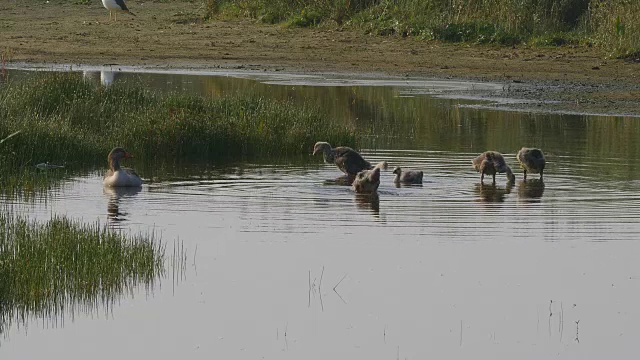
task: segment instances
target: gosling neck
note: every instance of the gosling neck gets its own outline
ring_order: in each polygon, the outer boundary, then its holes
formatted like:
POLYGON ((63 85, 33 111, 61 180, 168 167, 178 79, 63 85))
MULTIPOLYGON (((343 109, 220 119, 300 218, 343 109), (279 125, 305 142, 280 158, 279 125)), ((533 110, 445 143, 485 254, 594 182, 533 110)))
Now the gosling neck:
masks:
POLYGON ((510 183, 514 183, 515 181, 515 176, 512 171, 510 167, 508 166, 506 166, 506 174, 510 183))

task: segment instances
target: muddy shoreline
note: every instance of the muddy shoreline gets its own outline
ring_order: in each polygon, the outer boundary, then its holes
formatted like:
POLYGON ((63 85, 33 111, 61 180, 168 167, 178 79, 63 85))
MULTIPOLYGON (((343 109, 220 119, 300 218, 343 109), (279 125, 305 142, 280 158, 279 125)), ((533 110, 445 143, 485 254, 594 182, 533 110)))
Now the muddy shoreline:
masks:
POLYGON ((130 2, 129 7, 137 10, 138 17, 120 16, 117 22, 107 21, 108 14, 99 2, 89 5, 79 5, 68 2, 52 1, 43 5, 40 1, 11 1, 0 6, 4 19, 0 32, 0 42, 12 68, 43 64, 81 64, 101 66, 132 66, 146 69, 221 70, 299 74, 336 74, 342 77, 425 79, 441 79, 497 82, 504 88, 501 97, 525 100, 508 107, 526 111, 557 112, 567 113, 640 116, 640 63, 610 58, 599 49, 588 47, 532 48, 522 46, 513 48, 475 45, 434 43, 414 38, 374 36, 359 31, 330 25, 320 28, 303 29, 261 24, 248 20, 217 20, 205 23, 198 20, 200 4, 185 1, 159 2, 130 2))

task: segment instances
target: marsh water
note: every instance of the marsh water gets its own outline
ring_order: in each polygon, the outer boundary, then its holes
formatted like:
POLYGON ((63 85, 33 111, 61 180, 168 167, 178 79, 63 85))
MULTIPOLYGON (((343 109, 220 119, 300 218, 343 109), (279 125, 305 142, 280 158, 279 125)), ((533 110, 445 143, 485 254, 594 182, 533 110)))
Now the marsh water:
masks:
MULTIPOLYGON (((90 222, 101 222, 130 233, 154 231, 166 241, 170 252, 176 238, 184 247, 187 259, 180 273, 170 273, 152 289, 137 289, 109 307, 67 311, 63 319, 29 318, 6 329, 0 342, 0 359, 48 357, 71 359, 151 358, 170 359, 422 359, 426 358, 577 359, 628 358, 636 353, 636 341, 640 334, 640 241, 640 122, 633 118, 498 111, 468 95, 501 97, 502 84, 473 84, 399 80, 371 81, 325 76, 309 77, 241 73, 214 75, 119 73, 107 75, 108 82, 132 79, 162 90, 196 92, 210 97, 237 91, 253 91, 265 96, 316 102, 347 123, 375 125, 362 152, 368 160, 426 172, 423 185, 395 187, 391 171, 383 172, 378 197, 360 196, 334 181, 341 174, 337 168, 307 154, 298 159, 226 164, 179 164, 164 173, 141 174, 149 180, 140 191, 103 190, 100 171, 88 170, 63 182, 42 199, 2 199, 3 204, 34 219, 48 220, 55 213, 90 222), (517 175, 516 183, 510 187, 503 175, 482 185, 469 160, 487 149, 502 151, 517 175), (533 174, 524 182, 514 154, 521 146, 539 146, 546 152, 548 163, 543 183, 533 174)), ((14 70, 12 76, 28 82, 28 74, 14 70)), ((100 74, 87 72, 100 85, 100 74)))

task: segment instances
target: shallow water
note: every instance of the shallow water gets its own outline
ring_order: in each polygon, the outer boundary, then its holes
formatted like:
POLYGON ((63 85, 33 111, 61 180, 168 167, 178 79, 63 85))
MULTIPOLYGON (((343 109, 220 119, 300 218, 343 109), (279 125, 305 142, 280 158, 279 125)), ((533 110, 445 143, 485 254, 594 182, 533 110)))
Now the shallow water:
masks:
POLYGON ((247 86, 262 93, 317 101, 335 107, 334 114, 354 123, 373 122, 379 127, 363 153, 367 159, 426 171, 424 185, 396 187, 390 170, 383 173, 378 198, 356 195, 347 187, 332 183, 340 174, 336 167, 314 160, 292 163, 184 166, 159 178, 155 173, 141 191, 117 192, 102 189, 100 173, 81 174, 53 190, 47 201, 1 200, 18 211, 43 221, 58 213, 90 222, 99 221, 129 232, 156 230, 169 245, 176 238, 183 242, 188 255, 185 272, 177 279, 168 277, 148 295, 143 288, 108 310, 69 314, 64 322, 35 319, 10 327, 0 345, 0 357, 11 359, 51 356, 69 358, 288 358, 292 359, 363 358, 472 358, 577 359, 626 358, 635 353, 635 340, 640 334, 638 242, 640 210, 640 124, 632 119, 511 113, 459 107, 460 100, 400 96, 402 87, 308 87, 260 84, 254 80, 209 77, 224 92, 247 86), (518 176, 515 186, 507 186, 504 175, 497 177, 496 185, 482 185, 469 160, 486 149, 502 150, 518 176), (534 174, 524 183, 513 153, 523 145, 541 146, 549 159, 543 183, 534 174))

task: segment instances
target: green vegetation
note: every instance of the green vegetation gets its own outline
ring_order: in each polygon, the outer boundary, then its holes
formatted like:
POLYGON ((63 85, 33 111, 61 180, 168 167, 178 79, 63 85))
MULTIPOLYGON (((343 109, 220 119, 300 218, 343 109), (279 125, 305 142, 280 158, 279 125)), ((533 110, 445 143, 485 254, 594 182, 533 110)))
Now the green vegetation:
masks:
POLYGON ((13 216, 10 211, 1 210, 0 215, 0 334, 16 319, 23 322, 30 317, 40 317, 55 318, 62 315, 63 311, 76 309, 91 310, 100 305, 109 306, 138 285, 152 286, 155 278, 164 271, 164 247, 154 240, 153 236, 143 236, 129 237, 99 225, 84 225, 59 216, 43 224, 37 223, 13 216))
POLYGON ((0 88, 0 139, 17 131, 21 132, 0 144, 0 187, 4 193, 18 184, 45 183, 51 180, 49 172, 38 172, 33 165, 45 162, 65 165, 68 170, 105 167, 107 154, 114 146, 123 146, 145 164, 171 162, 181 159, 193 161, 211 161, 308 156, 317 138, 344 144, 355 144, 356 136, 353 127, 327 118, 317 105, 297 105, 291 100, 276 101, 252 94, 238 94, 209 98, 194 95, 162 94, 145 89, 141 85, 121 82, 105 87, 84 80, 79 73, 38 73, 27 81, 6 84, 0 88))
POLYGON ((387 35, 418 36, 429 40, 487 43, 511 45, 529 42, 537 46, 555 46, 569 44, 595 44, 611 51, 614 55, 627 56, 640 51, 640 7, 637 0, 526 0, 519 1, 505 0, 278 0, 210 0, 206 2, 208 18, 215 14, 233 17, 241 16, 255 18, 268 23, 284 23, 294 26, 313 26, 322 23, 344 24, 376 34, 387 35))

